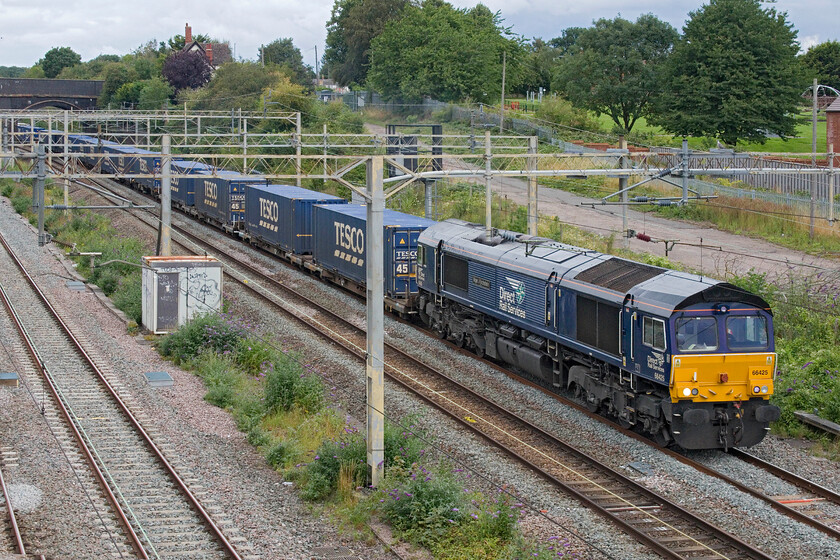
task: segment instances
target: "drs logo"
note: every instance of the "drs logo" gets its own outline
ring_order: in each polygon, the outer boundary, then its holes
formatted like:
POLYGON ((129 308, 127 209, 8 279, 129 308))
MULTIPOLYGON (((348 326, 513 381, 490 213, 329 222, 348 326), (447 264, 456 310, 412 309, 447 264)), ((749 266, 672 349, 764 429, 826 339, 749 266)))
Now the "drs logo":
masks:
POLYGON ((279 206, 277 202, 261 198, 259 199, 260 207, 260 216, 262 219, 269 220, 273 222, 277 222, 279 218, 279 206))
POLYGON ((334 222, 336 239, 335 240, 336 245, 359 255, 363 255, 365 250, 364 239, 364 229, 353 227, 347 224, 334 222))
POLYGON ((210 200, 214 200, 214 201, 218 199, 218 185, 210 181, 204 181, 205 198, 210 200))

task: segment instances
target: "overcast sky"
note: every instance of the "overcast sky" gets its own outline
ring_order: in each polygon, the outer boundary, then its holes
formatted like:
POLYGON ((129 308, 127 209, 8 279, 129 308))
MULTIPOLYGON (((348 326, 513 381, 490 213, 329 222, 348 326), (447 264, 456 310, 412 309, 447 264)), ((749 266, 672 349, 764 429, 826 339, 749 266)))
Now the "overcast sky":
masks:
MULTIPOLYGON (((152 38, 161 41, 184 32, 184 26, 188 21, 195 34, 206 34, 231 44, 237 58, 257 59, 259 46, 279 38, 290 37, 302 52, 306 63, 314 66, 316 57, 323 54, 326 22, 330 16, 333 0, 183 0, 177 1, 139 0, 0 0, 0 66, 32 66, 52 47, 69 46, 86 61, 101 54, 127 54, 152 38)), ((634 21, 640 14, 650 12, 681 30, 689 12, 699 8, 706 2, 698 0, 484 0, 484 4, 494 11, 500 11, 506 25, 512 26, 514 32, 527 38, 540 37, 547 39, 558 36, 563 29, 573 26, 589 26, 595 19, 621 16, 634 21)), ((775 9, 788 12, 788 19, 799 32, 799 41, 804 48, 823 41, 840 39, 840 7, 837 0, 776 0, 775 9)), ((479 2, 466 0, 449 0, 458 7, 471 7, 479 2)))

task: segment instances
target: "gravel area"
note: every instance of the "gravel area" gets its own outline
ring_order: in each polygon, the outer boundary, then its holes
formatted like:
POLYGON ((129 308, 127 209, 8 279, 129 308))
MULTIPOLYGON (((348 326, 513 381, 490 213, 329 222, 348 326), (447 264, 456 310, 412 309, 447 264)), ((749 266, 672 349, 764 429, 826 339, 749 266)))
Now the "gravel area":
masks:
MULTIPOLYGON (((180 462, 188 466, 261 558, 307 558, 314 546, 345 545, 361 558, 391 558, 386 549, 348 540, 327 523, 313 517, 310 511, 248 445, 226 412, 204 403, 202 382, 161 359, 140 337, 127 336, 122 322, 94 300, 78 307, 79 296, 63 287, 63 277, 69 274, 55 259, 42 256, 57 253, 55 246, 35 253, 52 266, 56 286, 50 294, 65 305, 77 305, 75 322, 113 363, 114 370, 123 376, 127 387, 169 443, 184 455, 180 462), (176 383, 172 389, 150 389, 142 379, 142 371, 169 371, 176 383)), ((482 391, 535 424, 584 449, 618 470, 633 461, 649 464, 652 473, 637 479, 675 502, 701 513, 705 518, 780 558, 840 558, 840 543, 771 511, 763 504, 652 449, 617 432, 471 358, 450 352, 446 346, 402 323, 386 318, 386 335, 391 342, 424 356, 457 374, 464 383, 482 391)), ((543 538, 550 535, 567 541, 580 558, 656 558, 601 518, 587 510, 481 440, 394 386, 386 384, 386 415, 400 423, 411 417, 433 436, 437 456, 447 456, 471 473, 469 485, 493 493, 501 484, 532 506, 522 520, 525 532, 543 538)), ((338 355, 295 323, 268 311, 230 281, 225 296, 233 309, 251 319, 284 346, 301 351, 310 365, 325 376, 339 406, 357 426, 364 423, 364 369, 362 364, 338 355)), ((364 323, 364 307, 359 300, 299 272, 291 270, 225 237, 213 233, 214 238, 231 244, 285 282, 306 289, 308 293, 364 323)), ((753 451, 827 486, 840 487, 840 469, 837 464, 816 459, 776 438, 769 438, 753 451)), ((733 477, 761 482, 769 493, 787 493, 786 483, 768 480, 764 472, 715 452, 700 454, 703 460, 718 463, 733 477)), ((31 229, 11 213, 5 200, 0 207, 0 229, 24 243, 35 245, 31 229)), ((118 226, 133 235, 139 229, 127 219, 118 226)), ((0 402, 0 419, 5 410, 0 402)), ((192 229, 206 231, 195 224, 192 229)))

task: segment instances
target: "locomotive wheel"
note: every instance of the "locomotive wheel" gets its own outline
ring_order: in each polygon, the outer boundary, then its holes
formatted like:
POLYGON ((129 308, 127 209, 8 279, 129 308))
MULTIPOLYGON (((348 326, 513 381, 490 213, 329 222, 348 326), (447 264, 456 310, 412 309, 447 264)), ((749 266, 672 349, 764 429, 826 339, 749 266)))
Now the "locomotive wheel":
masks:
POLYGON ((478 358, 484 358, 486 353, 485 354, 485 350, 481 347, 477 345, 475 345, 474 352, 478 358))

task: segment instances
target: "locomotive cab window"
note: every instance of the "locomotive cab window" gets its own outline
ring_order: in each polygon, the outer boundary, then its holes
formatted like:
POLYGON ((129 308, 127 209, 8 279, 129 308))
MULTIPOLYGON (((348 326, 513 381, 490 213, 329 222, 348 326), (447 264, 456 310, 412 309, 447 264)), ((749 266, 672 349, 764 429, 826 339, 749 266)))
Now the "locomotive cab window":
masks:
POLYGON ((666 351, 665 334, 665 323, 663 320, 649 317, 643 317, 643 345, 651 347, 655 350, 662 351, 666 351))
POLYGON ((715 317, 691 317, 687 318, 679 318, 676 322, 676 333, 677 345, 679 350, 689 352, 710 351, 718 349, 718 336, 717 321, 715 317))
POLYGON ((417 255, 417 262, 420 266, 424 266, 426 263, 426 246, 418 244, 417 255))
POLYGON ((766 318, 761 316, 739 316, 729 316, 726 321, 727 344, 730 349, 737 350, 741 349, 748 350, 764 350, 768 348, 768 334, 766 318))

